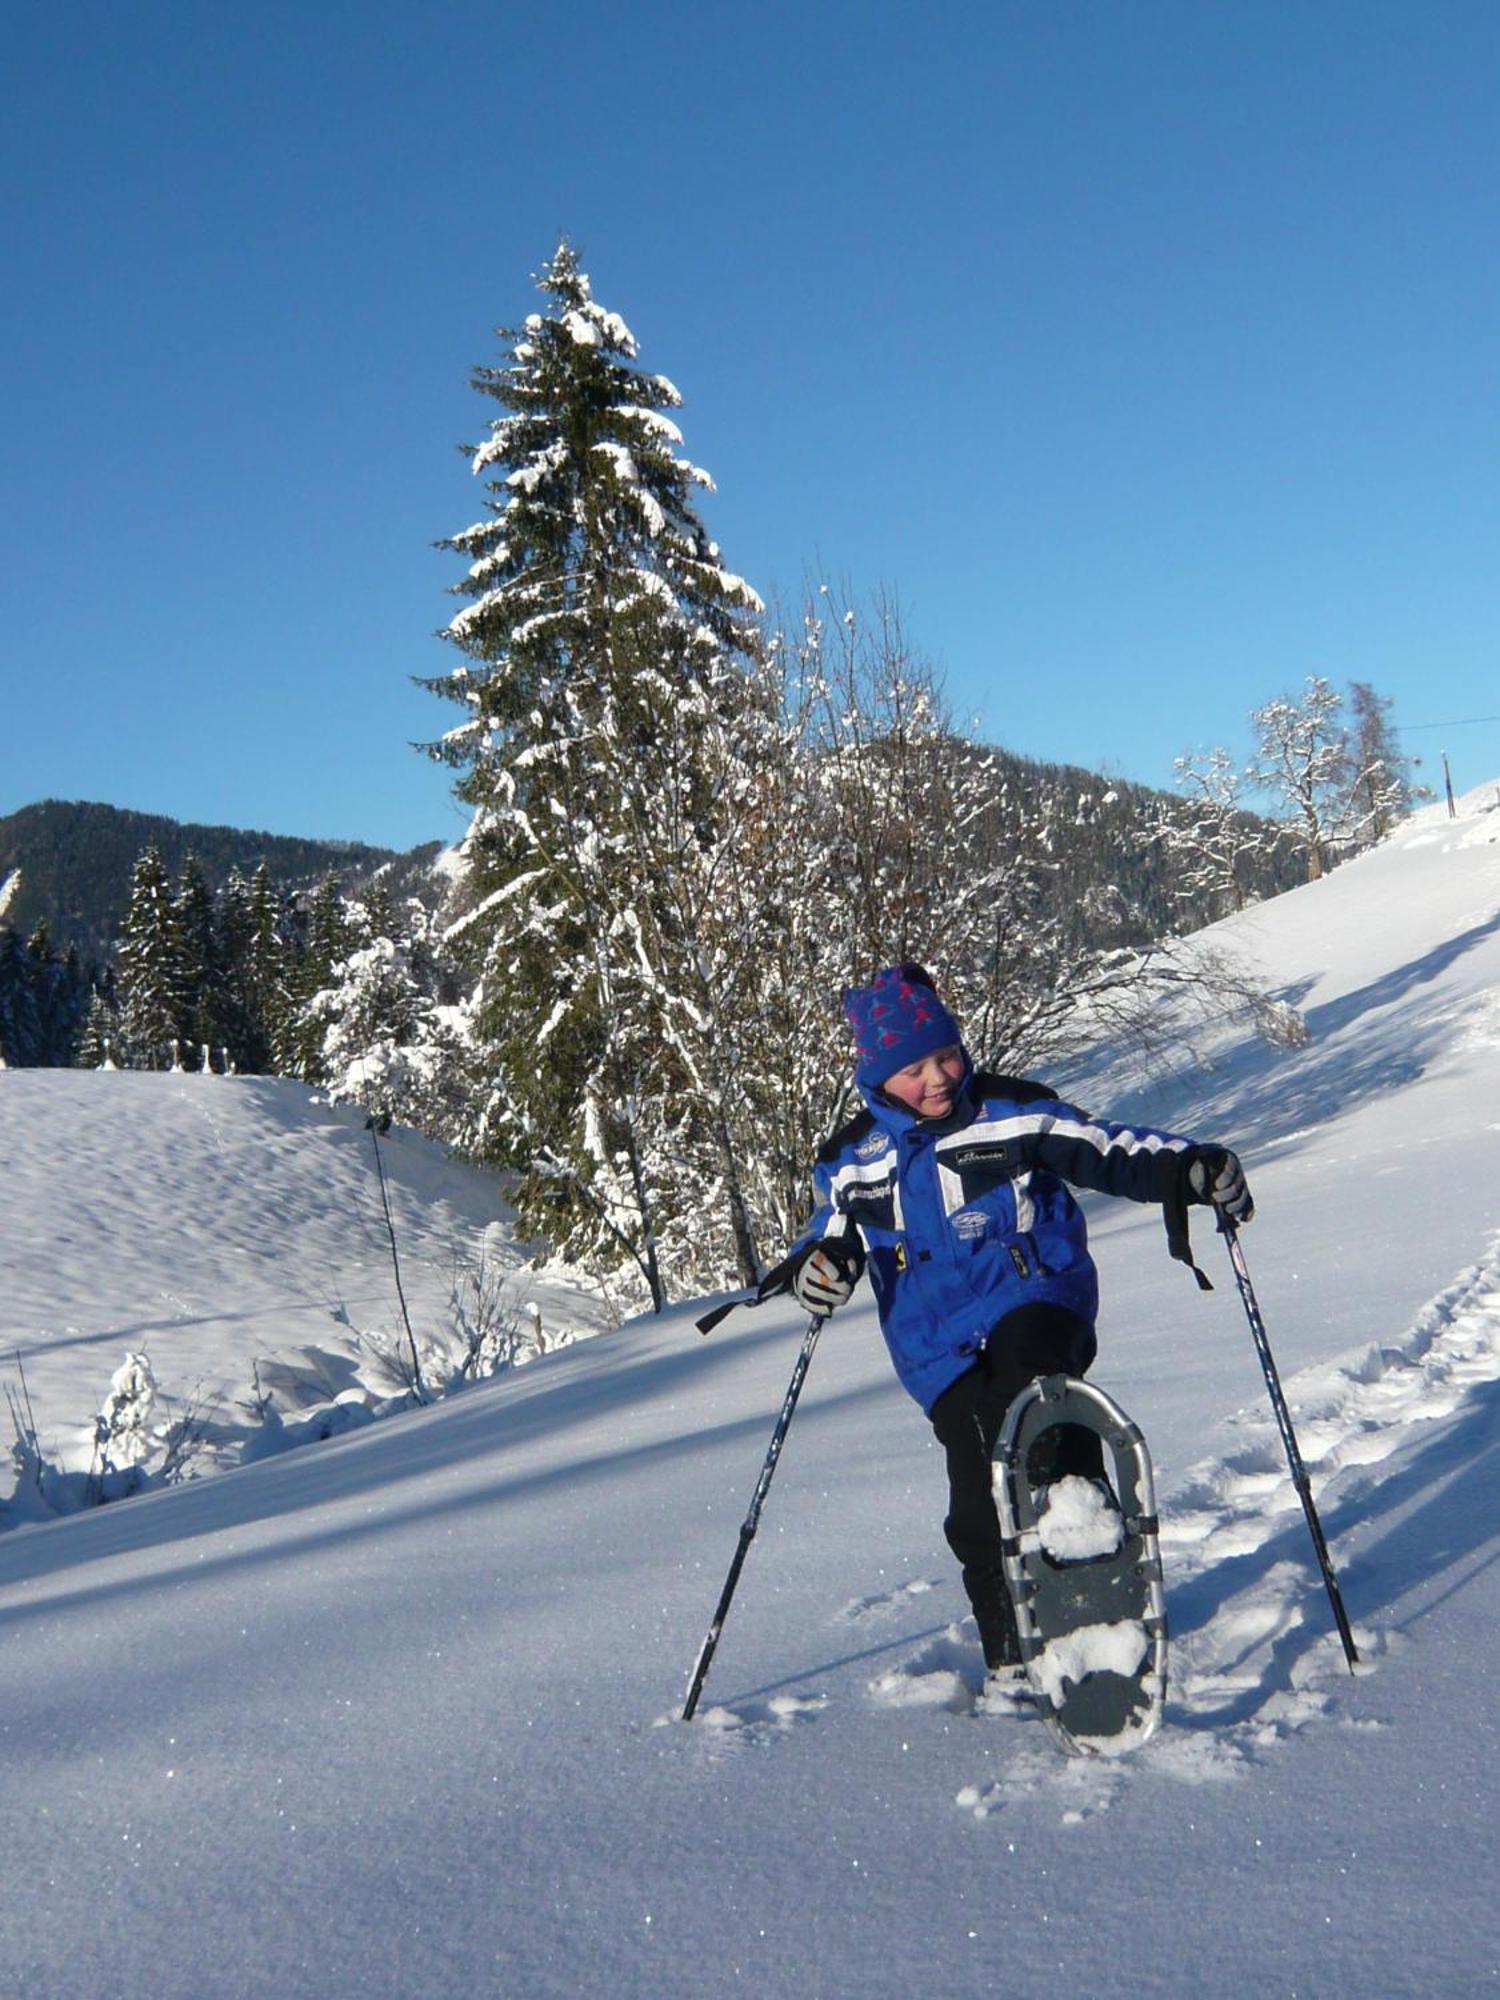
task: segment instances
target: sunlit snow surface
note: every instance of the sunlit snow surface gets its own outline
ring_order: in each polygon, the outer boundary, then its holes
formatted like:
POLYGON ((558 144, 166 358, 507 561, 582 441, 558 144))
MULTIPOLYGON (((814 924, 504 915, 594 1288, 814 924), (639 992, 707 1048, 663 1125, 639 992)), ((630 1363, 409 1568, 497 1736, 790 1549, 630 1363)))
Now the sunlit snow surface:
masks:
MULTIPOLYGON (((160 1394, 157 1418, 170 1422, 190 1410, 202 1435, 190 1466, 204 1475, 263 1447, 258 1405, 284 1426, 331 1404, 368 1413, 409 1386, 412 1342, 425 1385, 442 1386, 463 1359, 462 1313, 474 1314, 473 1278, 483 1269, 493 1308, 526 1347, 553 1347, 595 1332, 612 1317, 593 1288, 576 1275, 533 1269, 510 1227, 496 1177, 458 1165, 430 1142, 396 1127, 377 1140, 358 1109, 331 1106, 292 1081, 197 1074, 15 1072, 0 1076, 6 1155, 4 1321, 0 1336, 0 1377, 20 1409, 32 1408, 47 1461, 64 1471, 86 1472, 94 1455, 93 1416, 127 1353, 146 1354, 160 1394), (384 1172, 399 1263, 394 1262, 379 1181, 384 1172)), ((10 1526, 18 1497, 7 1465, 0 1473, 0 1527, 10 1526)))
MULTIPOLYGON (((1211 1064, 1144 1091, 1105 1060, 1054 1080, 1096 1109, 1139 1113, 1240 1144, 1261 1211, 1243 1239, 1368 1671, 1346 1671, 1226 1261, 1199 1218, 1197 1248, 1218 1289, 1199 1295, 1148 1211, 1091 1203, 1106 1303, 1096 1375, 1145 1429, 1156 1460, 1173 1650, 1165 1727, 1138 1755, 1111 1763, 1064 1759, 1039 1724, 975 1714, 983 1664, 941 1533, 942 1457, 890 1375, 865 1293, 823 1335, 695 1725, 674 1720, 743 1521, 801 1333, 790 1311, 735 1315, 703 1341, 687 1308, 569 1347, 433 1408, 187 1486, 0 1537, 0 1721, 7 1876, 0 1939, 7 1988, 30 1995, 850 1995, 1473 1995, 1500 1982, 1493 1651, 1500 1601, 1500 824, 1489 787, 1450 825, 1440 807, 1375 854, 1226 926, 1309 1021, 1306 1049, 1267 1050, 1228 1022, 1211 1064)), ((182 1131, 235 1082, 141 1078, 127 1146, 100 1107, 131 1078, 2 1076, 6 1345, 25 1345, 41 1430, 64 1433, 135 1342, 147 1341, 158 1378, 231 1379, 274 1331, 386 1311, 377 1232, 351 1199, 362 1132, 338 1138, 309 1213, 273 1196, 272 1141, 224 1224, 184 1166, 182 1131), (40 1146, 67 1160, 68 1201, 43 1204, 31 1164, 40 1146)), ((428 1190, 402 1180, 397 1227, 419 1239, 428 1190)))

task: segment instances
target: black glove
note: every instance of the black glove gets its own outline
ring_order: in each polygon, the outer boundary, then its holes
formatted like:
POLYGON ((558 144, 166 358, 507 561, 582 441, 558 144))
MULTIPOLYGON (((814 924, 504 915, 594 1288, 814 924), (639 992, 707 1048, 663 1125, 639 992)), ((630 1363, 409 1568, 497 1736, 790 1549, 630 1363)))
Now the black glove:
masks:
POLYGON ((821 1317, 827 1317, 850 1297, 859 1278, 863 1261, 851 1246, 835 1239, 815 1242, 802 1259, 791 1279, 791 1292, 806 1311, 821 1317))
POLYGON ((1239 1158, 1227 1148, 1206 1146, 1196 1149, 1188 1171, 1189 1184, 1197 1201, 1208 1203, 1237 1226, 1249 1222, 1254 1216, 1254 1205, 1239 1158))

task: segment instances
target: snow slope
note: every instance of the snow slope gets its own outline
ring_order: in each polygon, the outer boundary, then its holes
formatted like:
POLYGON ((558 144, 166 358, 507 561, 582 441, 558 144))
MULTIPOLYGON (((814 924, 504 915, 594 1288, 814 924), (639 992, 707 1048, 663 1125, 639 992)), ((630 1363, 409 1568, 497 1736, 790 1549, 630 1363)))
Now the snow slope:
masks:
MULTIPOLYGON (((1107 1307, 1098 1374, 1152 1437, 1162 1493, 1174 1674, 1164 1732, 1130 1761, 1065 1762, 1035 1725, 975 1716, 979 1654, 941 1534, 941 1456, 891 1376, 863 1296, 824 1334, 696 1724, 673 1719, 751 1494, 798 1342, 792 1313, 737 1314, 704 1342, 686 1309, 600 1335, 422 1411, 221 1476, 0 1537, 0 1739, 7 1888, 0 1928, 7 1989, 34 1995, 850 1995, 1471 1995, 1500 1985, 1493 1644, 1500 1604, 1500 821, 1477 794, 1456 823, 1428 813, 1380 851, 1227 927, 1308 1014, 1306 1049, 1265 1050, 1227 1022, 1212 1064, 1135 1097, 1135 1108, 1243 1143, 1261 1213, 1244 1238, 1368 1670, 1345 1671, 1223 1255, 1199 1225, 1211 1296, 1166 1258, 1156 1216, 1118 1206, 1095 1212, 1107 1307)), ((61 1323, 116 1330, 113 1273, 36 1202, 11 1076, 4 1077, 7 1263, 24 1241, 54 1274, 61 1323)), ((156 1114, 138 1104, 134 1299, 178 1287, 183 1240, 144 1158, 156 1114)), ((117 1198, 59 1118, 47 1143, 69 1154, 83 1210, 117 1198)), ((290 1246, 282 1275, 289 1296, 322 1297, 290 1246)), ((243 1259, 248 1305, 263 1304, 269 1280, 243 1259)))
MULTIPOLYGON (((0 1382, 29 1397, 49 1464, 84 1476, 94 1460, 93 1419, 126 1352, 144 1352, 159 1384, 158 1425, 186 1417, 201 1437, 191 1469, 202 1474, 269 1445, 256 1406, 268 1405, 276 1431, 365 1413, 406 1393, 409 1353, 379 1183, 384 1170, 406 1302, 426 1382, 441 1387, 461 1356, 460 1302, 473 1320, 475 1277, 483 1267, 495 1314, 525 1347, 556 1346, 609 1323, 610 1315, 581 1278, 531 1268, 506 1217, 495 1176, 457 1164, 419 1135, 395 1127, 376 1143, 356 1108, 330 1106, 299 1084, 265 1077, 25 1070, 0 1075, 5 1171, 0 1247, 7 1282, 0 1319, 0 1382)), ((0 1527, 16 1513, 15 1480, 0 1472, 0 1527)))

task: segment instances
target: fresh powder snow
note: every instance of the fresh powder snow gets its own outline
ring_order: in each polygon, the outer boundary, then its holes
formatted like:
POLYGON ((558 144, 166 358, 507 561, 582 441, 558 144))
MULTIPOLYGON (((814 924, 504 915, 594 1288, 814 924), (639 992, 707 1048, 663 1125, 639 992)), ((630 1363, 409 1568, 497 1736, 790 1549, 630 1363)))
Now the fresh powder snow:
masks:
MULTIPOLYGON (((7 1072, 0 1107, 6 1138, 5 1311, 0 1330, 0 1383, 30 1409, 57 1495, 71 1496, 70 1477, 102 1474, 98 1417, 143 1403, 149 1381, 155 1429, 187 1428, 188 1470, 202 1477, 313 1429, 330 1430, 408 1399, 412 1338, 425 1381, 438 1390, 460 1369, 480 1317, 494 1336, 486 1361, 562 1346, 612 1323, 607 1305, 579 1274, 537 1267, 514 1237, 495 1177, 452 1162, 436 1144, 397 1127, 378 1139, 357 1107, 330 1105, 297 1082, 265 1077, 30 1070, 7 1072), (412 1335, 405 1329, 379 1183, 383 1167, 412 1335)), ((46 1515, 37 1494, 0 1469, 0 1524, 46 1515)), ((107 1450, 118 1468, 152 1463, 140 1425, 121 1414, 107 1450)))
MULTIPOLYGON (((1097 1378, 1145 1430, 1156 1462, 1173 1652, 1162 1731, 1129 1758, 1066 1759, 1039 1724, 976 1712, 984 1667, 942 1533, 942 1453, 893 1380, 864 1290, 823 1334, 694 1724, 678 1720, 686 1683, 736 1545, 801 1335, 790 1307, 735 1314, 704 1340, 687 1305, 564 1346, 437 1401, 277 1455, 0 1535, 0 1708, 7 1885, 0 1934, 8 1990, 32 1996, 495 1995, 887 2000, 914 1995, 1453 1996, 1500 1985, 1494 1664, 1500 1588, 1500 816, 1492 788, 1430 811, 1336 874, 1215 927, 1307 1021, 1306 1046, 1272 1049, 1233 1018, 1177 1074, 1143 1085, 1110 1050, 1051 1080, 1088 1106, 1216 1137, 1242 1150, 1260 1211, 1243 1240, 1363 1659, 1346 1669, 1227 1262, 1202 1211, 1194 1219, 1211 1295, 1166 1256, 1155 1211, 1090 1200, 1104 1299, 1097 1378)), ((2 1076, 6 1386, 23 1366, 42 1453, 77 1457, 128 1353, 149 1358, 158 1408, 200 1383, 208 1407, 243 1399, 260 1356, 362 1380, 361 1340, 397 1327, 361 1124, 266 1079, 28 1072, 2 1076)), ((445 1245, 504 1225, 490 1185, 393 1132, 388 1164, 419 1331, 443 1323, 445 1245)), ((541 1303, 544 1323, 587 1307, 577 1277, 541 1303)))

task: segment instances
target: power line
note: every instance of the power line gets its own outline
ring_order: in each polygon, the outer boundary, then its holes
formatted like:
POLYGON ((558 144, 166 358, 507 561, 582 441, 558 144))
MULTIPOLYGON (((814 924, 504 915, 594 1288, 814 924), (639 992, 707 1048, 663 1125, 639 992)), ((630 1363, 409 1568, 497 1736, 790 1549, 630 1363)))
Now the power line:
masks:
POLYGON ((1466 718, 1445 722, 1434 722, 1419 724, 1402 724, 1398 725, 1400 733, 1408 733, 1418 730, 1447 729, 1500 722, 1500 714, 1484 717, 1466 718))

